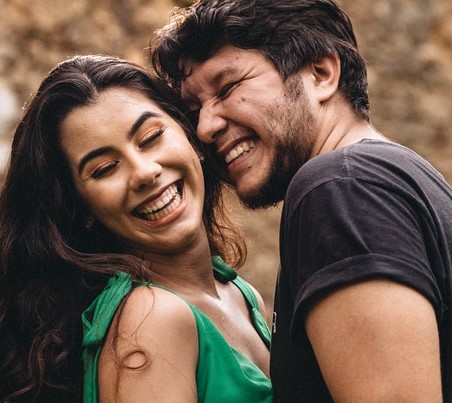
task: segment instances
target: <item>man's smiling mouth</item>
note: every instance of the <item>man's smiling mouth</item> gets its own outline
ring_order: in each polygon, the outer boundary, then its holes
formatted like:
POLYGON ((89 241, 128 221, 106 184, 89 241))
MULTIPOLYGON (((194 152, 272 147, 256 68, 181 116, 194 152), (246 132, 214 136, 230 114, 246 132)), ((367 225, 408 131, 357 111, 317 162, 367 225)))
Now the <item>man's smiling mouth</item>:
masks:
POLYGON ((229 164, 236 159, 242 155, 246 153, 249 153, 252 148, 253 150, 255 146, 255 142, 252 140, 246 140, 244 141, 243 141, 238 144, 228 152, 225 156, 225 160, 226 164, 229 164))

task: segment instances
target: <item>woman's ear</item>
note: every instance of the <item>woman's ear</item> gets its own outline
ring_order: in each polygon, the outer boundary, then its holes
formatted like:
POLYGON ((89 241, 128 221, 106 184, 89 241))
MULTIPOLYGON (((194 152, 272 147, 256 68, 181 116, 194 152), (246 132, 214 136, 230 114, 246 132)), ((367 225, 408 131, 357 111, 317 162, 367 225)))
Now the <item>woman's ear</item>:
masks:
POLYGON ((337 55, 331 55, 323 58, 318 61, 311 64, 311 73, 314 80, 313 83, 319 102, 323 102, 326 101, 332 97, 338 89, 340 75, 341 73, 341 67, 340 60, 337 55))

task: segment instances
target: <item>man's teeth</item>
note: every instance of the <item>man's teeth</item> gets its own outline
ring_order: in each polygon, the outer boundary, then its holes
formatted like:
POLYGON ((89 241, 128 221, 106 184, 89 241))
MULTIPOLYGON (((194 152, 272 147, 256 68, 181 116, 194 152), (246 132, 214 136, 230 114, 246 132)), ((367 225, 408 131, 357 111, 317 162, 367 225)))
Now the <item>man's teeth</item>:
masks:
POLYGON ((244 141, 240 143, 231 150, 226 154, 225 159, 226 164, 228 164, 243 154, 248 152, 255 147, 255 145, 254 141, 253 141, 247 140, 249 141, 244 141))
POLYGON ((173 184, 163 192, 161 196, 156 200, 151 201, 149 204, 138 212, 141 218, 148 220, 157 220, 163 217, 176 209, 180 205, 181 199, 181 195, 178 190, 176 185, 173 184))

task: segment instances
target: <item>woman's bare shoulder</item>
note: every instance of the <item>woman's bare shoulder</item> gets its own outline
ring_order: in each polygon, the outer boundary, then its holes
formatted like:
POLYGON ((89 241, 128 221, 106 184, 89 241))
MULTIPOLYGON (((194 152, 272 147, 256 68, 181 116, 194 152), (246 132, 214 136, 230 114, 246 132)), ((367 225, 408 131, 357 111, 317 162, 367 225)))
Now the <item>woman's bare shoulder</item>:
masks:
POLYGON ((182 328, 186 331, 191 332, 196 332, 196 321, 189 305, 180 297, 167 290, 158 287, 148 286, 141 286, 135 288, 131 293, 124 306, 120 318, 114 319, 120 319, 118 330, 125 336, 135 334, 138 330, 154 330, 150 333, 171 331, 171 334, 175 328, 182 328), (147 329, 140 329, 144 326, 147 329))
POLYGON ((134 289, 128 297, 122 309, 116 315, 101 354, 99 365, 99 384, 102 400, 107 401, 112 398, 127 397, 124 401, 129 402, 153 401, 182 402, 196 401, 196 371, 199 348, 196 321, 188 304, 181 298, 165 289, 149 286, 141 286, 134 289), (118 384, 121 378, 121 389, 113 386, 118 384))

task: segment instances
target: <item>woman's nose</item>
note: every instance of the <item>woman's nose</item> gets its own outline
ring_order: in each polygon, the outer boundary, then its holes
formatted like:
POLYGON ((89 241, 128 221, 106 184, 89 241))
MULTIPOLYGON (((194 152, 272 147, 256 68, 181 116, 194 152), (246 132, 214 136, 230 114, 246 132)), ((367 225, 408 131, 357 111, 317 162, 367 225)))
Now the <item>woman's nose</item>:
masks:
POLYGON ((157 179, 161 174, 163 169, 162 165, 154 160, 147 158, 139 157, 141 158, 135 158, 131 165, 130 185, 133 190, 140 191, 154 185, 157 179))

